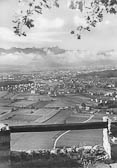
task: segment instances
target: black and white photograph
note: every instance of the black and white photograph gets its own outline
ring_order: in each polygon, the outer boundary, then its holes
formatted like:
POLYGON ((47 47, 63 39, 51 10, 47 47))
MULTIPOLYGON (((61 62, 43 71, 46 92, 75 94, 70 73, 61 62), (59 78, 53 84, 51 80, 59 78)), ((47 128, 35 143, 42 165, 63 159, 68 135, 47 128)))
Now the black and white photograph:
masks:
POLYGON ((117 168, 117 0, 0 0, 0 168, 117 168))

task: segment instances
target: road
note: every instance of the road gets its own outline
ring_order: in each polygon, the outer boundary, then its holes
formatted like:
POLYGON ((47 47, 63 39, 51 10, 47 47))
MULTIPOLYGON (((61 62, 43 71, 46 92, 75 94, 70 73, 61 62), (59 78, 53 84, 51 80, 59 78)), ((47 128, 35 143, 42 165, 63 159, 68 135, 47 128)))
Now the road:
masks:
MULTIPOLYGON (((39 149, 48 149, 53 148, 53 143, 55 138, 58 133, 58 131, 54 132, 48 132, 41 133, 43 132, 34 133, 36 132, 32 133, 21 133, 11 134, 11 150, 22 150, 39 149)), ((64 120, 68 118, 70 116, 71 112, 71 110, 67 110, 69 109, 65 110, 62 110, 59 112, 46 122, 43 124, 55 124, 62 123, 60 124, 64 123, 64 120)))
MULTIPOLYGON (((70 132, 72 130, 67 130, 69 131, 66 131, 57 137, 54 143, 53 149, 55 149, 58 141, 61 137, 70 132)), ((95 115, 91 115, 88 119, 81 123, 85 123, 91 120, 94 116, 95 115)))

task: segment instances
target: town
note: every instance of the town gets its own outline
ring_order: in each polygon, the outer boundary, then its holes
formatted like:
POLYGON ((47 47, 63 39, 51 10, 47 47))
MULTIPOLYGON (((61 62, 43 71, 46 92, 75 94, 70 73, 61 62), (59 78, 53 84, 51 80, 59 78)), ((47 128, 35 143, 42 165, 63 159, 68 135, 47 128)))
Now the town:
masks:
MULTIPOLYGON (((56 70, 42 71, 26 73, 16 73, 11 72, 7 73, 0 73, 0 122, 10 126, 32 125, 55 124, 69 124, 76 123, 95 122, 102 121, 105 116, 109 117, 113 121, 117 122, 117 70, 85 71, 74 70, 70 69, 71 70, 56 70)), ((65 157, 71 158, 71 163, 79 159, 77 155, 80 148, 84 151, 90 150, 89 155, 92 150, 99 154, 94 156, 97 160, 97 155, 102 159, 108 158, 106 152, 100 147, 103 146, 103 129, 98 129, 94 130, 84 130, 83 131, 77 130, 69 130, 65 132, 61 131, 57 131, 53 132, 52 131, 43 133, 39 132, 29 133, 19 133, 11 134, 11 141, 10 143, 11 151, 17 151, 11 153, 11 159, 13 159, 12 163, 15 165, 17 162, 17 158, 23 163, 23 158, 27 159, 32 158, 36 156, 42 160, 44 159, 43 155, 49 158, 51 161, 56 155, 59 159, 64 156, 65 157), (27 151, 27 153, 22 151, 27 151)), ((116 139, 112 138, 114 144, 116 139)), ((80 160, 79 162, 73 164, 79 164, 80 160)), ((83 165, 85 162, 83 160, 83 165)), ((65 165, 67 164, 65 161, 65 165)))
MULTIPOLYGON (((5 123, 16 124, 24 122, 29 123, 35 121, 41 122, 42 119, 37 119, 37 114, 39 118, 41 114, 45 120, 50 116, 55 115, 58 111, 63 110, 70 110, 71 115, 78 115, 83 113, 84 115, 89 114, 93 114, 97 113, 98 114, 103 115, 107 114, 112 116, 113 120, 116 120, 117 100, 117 80, 116 76, 117 70, 109 70, 94 72, 81 72, 73 70, 61 70, 59 71, 56 70, 52 71, 42 71, 24 74, 18 73, 1 74, 0 77, 0 120, 5 121, 5 123), (114 72, 115 77, 111 76, 114 72)), ((68 119, 64 118, 67 122, 68 119)))

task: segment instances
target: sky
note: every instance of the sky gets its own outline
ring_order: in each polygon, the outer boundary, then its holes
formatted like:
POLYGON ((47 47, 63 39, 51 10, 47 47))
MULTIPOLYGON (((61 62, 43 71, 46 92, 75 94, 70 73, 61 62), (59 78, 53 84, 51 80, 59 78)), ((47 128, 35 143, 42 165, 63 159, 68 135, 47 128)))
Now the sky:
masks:
POLYGON ((91 30, 93 31, 89 32, 85 32, 82 36, 82 39, 77 41, 76 36, 70 35, 70 31, 76 28, 76 27, 80 21, 80 17, 78 11, 72 10, 67 7, 67 2, 70 0, 59 0, 60 2, 60 8, 55 8, 55 7, 50 10, 46 10, 46 8, 43 12, 43 15, 39 16, 34 16, 35 18, 35 27, 29 31, 27 33, 27 37, 20 37, 16 36, 13 32, 13 25, 12 21, 16 12, 17 12, 19 8, 18 4, 18 0, 0 0, 0 47, 3 48, 19 47, 23 48, 30 47, 43 47, 58 46, 62 48, 73 50, 109 50, 113 49, 117 50, 117 16, 115 15, 110 15, 105 14, 103 22, 97 25, 97 27, 91 30))

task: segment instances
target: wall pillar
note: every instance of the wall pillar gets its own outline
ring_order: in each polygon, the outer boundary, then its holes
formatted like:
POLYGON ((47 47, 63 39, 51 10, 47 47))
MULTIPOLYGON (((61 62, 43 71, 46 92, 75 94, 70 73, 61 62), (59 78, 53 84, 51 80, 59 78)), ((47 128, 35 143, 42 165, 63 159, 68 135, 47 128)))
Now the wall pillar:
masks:
POLYGON ((10 168, 10 131, 7 125, 1 124, 0 122, 0 168, 10 168))
POLYGON ((104 119, 103 120, 104 122, 108 121, 108 128, 104 128, 103 131, 103 146, 105 150, 108 154, 111 159, 113 160, 117 160, 117 125, 113 124, 110 119, 106 116, 102 118, 104 119))
POLYGON ((110 143, 111 147, 111 157, 113 160, 117 160, 117 124, 113 123, 112 122, 110 131, 111 133, 110 143))
POLYGON ((107 122, 108 120, 108 128, 104 128, 103 131, 103 146, 105 150, 108 154, 108 155, 111 160, 111 150, 110 139, 109 135, 110 131, 110 121, 108 117, 106 116, 104 116, 103 119, 104 122, 107 122))

